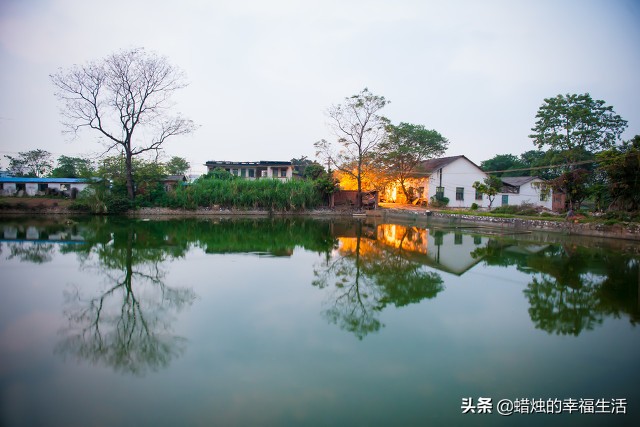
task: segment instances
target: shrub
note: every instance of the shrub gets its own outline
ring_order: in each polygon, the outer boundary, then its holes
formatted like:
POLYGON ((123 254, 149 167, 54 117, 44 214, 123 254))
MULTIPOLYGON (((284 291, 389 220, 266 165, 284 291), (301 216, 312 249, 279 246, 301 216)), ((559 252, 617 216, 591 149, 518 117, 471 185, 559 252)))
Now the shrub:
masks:
POLYGON ((430 205, 436 208, 440 208, 445 207, 447 206, 449 202, 449 198, 445 197, 432 196, 430 199, 430 205))
POLYGON ((471 210, 478 210, 479 207, 477 203, 472 203, 471 208, 471 210))

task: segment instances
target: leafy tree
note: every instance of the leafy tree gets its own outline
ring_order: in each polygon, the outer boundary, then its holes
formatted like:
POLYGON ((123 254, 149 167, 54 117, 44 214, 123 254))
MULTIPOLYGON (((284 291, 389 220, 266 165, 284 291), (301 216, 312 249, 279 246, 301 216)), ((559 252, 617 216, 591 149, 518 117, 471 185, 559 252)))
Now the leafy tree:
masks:
POLYGON ((336 168, 344 173, 352 176, 356 180, 358 193, 357 202, 358 209, 362 206, 362 177, 363 171, 367 166, 367 162, 373 159, 373 154, 386 134, 386 128, 389 123, 388 119, 378 114, 389 102, 384 97, 375 95, 366 88, 362 92, 345 99, 343 104, 334 105, 328 109, 328 115, 330 119, 330 125, 338 139, 339 151, 334 152, 332 145, 325 140, 318 141, 314 144, 317 150, 317 155, 325 157, 328 165, 334 164, 336 168))
POLYGON ((619 147, 614 147, 597 155, 599 166, 606 174, 608 178, 608 188, 613 199, 613 205, 623 209, 634 211, 640 209, 640 135, 636 135, 633 139, 624 143, 619 147))
POLYGON ((490 159, 482 162, 480 166, 483 171, 487 171, 493 173, 496 177, 509 176, 528 176, 530 171, 524 171, 504 172, 510 169, 522 169, 527 167, 527 164, 520 158, 511 154, 500 154, 502 155, 497 155, 490 159))
POLYGON ((315 184, 317 190, 321 193, 323 198, 326 202, 330 195, 336 191, 338 187, 338 181, 333 176, 333 174, 325 170, 323 166, 316 162, 312 162, 304 167, 303 177, 306 179, 312 180, 315 184))
POLYGON ((530 137, 539 149, 547 147, 557 153, 555 160, 559 160, 565 165, 565 169, 560 176, 555 179, 552 188, 557 191, 565 191, 568 205, 580 204, 588 194, 589 175, 588 168, 575 164, 581 161, 591 161, 595 153, 612 148, 621 136, 627 126, 627 122, 614 112, 613 107, 605 105, 603 100, 593 100, 589 93, 579 95, 573 94, 561 95, 545 99, 536 116, 537 121, 530 137))
POLYGON ((389 124, 387 128, 387 138, 379 144, 378 160, 386 167, 388 177, 397 179, 406 198, 411 202, 412 198, 406 186, 407 179, 414 173, 421 162, 434 157, 441 156, 445 152, 448 145, 448 140, 435 130, 428 130, 422 125, 409 124, 404 122, 396 126, 389 124))
POLYGON ((168 175, 184 175, 190 168, 190 164, 185 158, 174 156, 165 164, 165 169, 168 175))
POLYGON ((536 116, 535 128, 530 129, 534 132, 528 136, 533 139, 535 145, 540 149, 547 147, 560 151, 566 163, 570 164, 577 161, 584 151, 595 152, 610 148, 618 141, 627 126, 627 122, 614 112, 612 106, 606 106, 603 100, 593 100, 589 93, 579 95, 573 94, 561 95, 545 99, 536 116))
POLYGON ((9 161, 9 165, 8 169, 9 173, 15 176, 40 177, 47 175, 52 168, 51 154, 48 151, 39 149, 23 152, 19 152, 17 157, 6 155, 5 156, 9 161))
POLYGON ((482 183, 478 181, 474 182, 472 186, 477 191, 482 194, 487 196, 489 200, 489 209, 491 209, 494 200, 496 196, 500 191, 502 186, 502 181, 498 177, 493 175, 489 175, 482 183))
POLYGON ((164 142, 170 137, 187 134, 194 130, 193 122, 180 116, 169 116, 167 112, 174 92, 186 86, 183 73, 168 62, 166 58, 147 52, 141 48, 117 52, 97 62, 92 62, 82 66, 75 66, 68 70, 62 70, 50 76, 57 90, 56 95, 63 105, 62 114, 68 131, 76 134, 85 127, 96 131, 107 141, 107 151, 120 148, 124 154, 126 186, 129 199, 134 199, 134 193, 133 159, 142 153, 161 150, 164 142))
POLYGON ((94 173, 94 169, 91 160, 78 157, 70 157, 62 155, 57 159, 58 166, 51 171, 50 175, 51 177, 66 178, 72 178, 89 177, 94 173))

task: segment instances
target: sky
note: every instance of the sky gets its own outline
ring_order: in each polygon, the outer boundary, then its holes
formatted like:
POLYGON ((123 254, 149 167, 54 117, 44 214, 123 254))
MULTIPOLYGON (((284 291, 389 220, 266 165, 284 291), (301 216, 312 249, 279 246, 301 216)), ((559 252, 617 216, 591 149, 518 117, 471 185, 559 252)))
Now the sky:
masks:
POLYGON ((519 154, 535 148, 529 135, 535 123, 535 116, 544 99, 567 93, 588 93, 612 106, 629 124, 622 138, 626 140, 640 133, 640 1, 636 0, 392 0, 171 0, 0 0, 0 168, 9 164, 3 156, 34 149, 46 149, 56 158, 61 155, 95 157, 104 150, 95 133, 85 132, 74 138, 62 133, 60 109, 49 74, 100 59, 120 50, 140 47, 159 53, 185 72, 189 85, 174 95, 175 110, 198 124, 197 132, 167 140, 163 157, 182 156, 192 164, 192 173, 204 173, 207 160, 252 161, 315 157, 313 143, 321 139, 336 140, 328 125, 327 109, 366 88, 391 102, 380 112, 394 123, 407 122, 437 130, 450 141, 446 155, 464 155, 477 164, 498 154, 519 154))

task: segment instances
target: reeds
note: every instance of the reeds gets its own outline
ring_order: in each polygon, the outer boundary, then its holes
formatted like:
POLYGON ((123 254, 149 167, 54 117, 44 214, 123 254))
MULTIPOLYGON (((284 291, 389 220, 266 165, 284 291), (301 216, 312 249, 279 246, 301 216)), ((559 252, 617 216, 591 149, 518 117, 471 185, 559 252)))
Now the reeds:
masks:
POLYGON ((291 211, 311 209, 320 205, 323 198, 313 181, 297 180, 282 181, 268 178, 255 180, 239 179, 223 180, 210 177, 203 177, 191 184, 178 189, 168 197, 168 206, 189 209, 195 209, 199 207, 209 207, 218 206, 222 208, 247 209, 264 209, 272 211, 291 211))

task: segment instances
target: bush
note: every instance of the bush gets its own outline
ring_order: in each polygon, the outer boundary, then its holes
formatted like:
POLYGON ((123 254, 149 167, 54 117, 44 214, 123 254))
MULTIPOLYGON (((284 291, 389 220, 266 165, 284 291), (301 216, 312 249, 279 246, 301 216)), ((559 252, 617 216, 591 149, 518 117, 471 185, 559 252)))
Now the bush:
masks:
POLYGON ((430 199, 430 204, 432 207, 439 208, 445 207, 447 206, 449 202, 449 198, 445 197, 432 196, 430 199))
POLYGON ((471 210, 478 210, 479 207, 477 203, 472 203, 471 208, 471 210))
POLYGON ((87 213, 91 212, 91 207, 87 201, 85 200, 77 200, 75 201, 69 205, 68 209, 72 211, 79 212, 83 212, 87 213))

